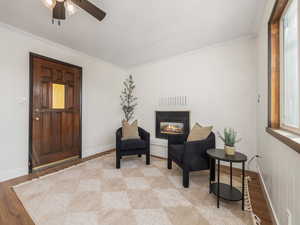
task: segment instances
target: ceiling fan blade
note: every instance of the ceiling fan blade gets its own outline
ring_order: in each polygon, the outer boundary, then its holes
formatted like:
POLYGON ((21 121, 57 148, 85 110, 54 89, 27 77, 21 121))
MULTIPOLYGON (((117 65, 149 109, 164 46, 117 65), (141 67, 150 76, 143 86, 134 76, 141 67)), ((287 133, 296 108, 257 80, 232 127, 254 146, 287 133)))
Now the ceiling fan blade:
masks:
POLYGON ((100 21, 103 20, 106 15, 106 13, 93 4, 86 0, 71 0, 72 2, 90 14, 100 21))

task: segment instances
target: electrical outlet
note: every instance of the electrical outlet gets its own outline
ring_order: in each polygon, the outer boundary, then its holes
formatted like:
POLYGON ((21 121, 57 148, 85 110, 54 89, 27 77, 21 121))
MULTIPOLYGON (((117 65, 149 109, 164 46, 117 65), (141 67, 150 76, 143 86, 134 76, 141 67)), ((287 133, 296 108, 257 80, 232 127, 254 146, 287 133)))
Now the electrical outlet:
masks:
POLYGON ((286 209, 287 217, 287 223, 288 221, 287 225, 292 225, 292 215, 290 210, 288 209, 286 209))
POLYGON ((262 95, 258 94, 257 99, 257 103, 260 103, 261 101, 261 96, 262 95))

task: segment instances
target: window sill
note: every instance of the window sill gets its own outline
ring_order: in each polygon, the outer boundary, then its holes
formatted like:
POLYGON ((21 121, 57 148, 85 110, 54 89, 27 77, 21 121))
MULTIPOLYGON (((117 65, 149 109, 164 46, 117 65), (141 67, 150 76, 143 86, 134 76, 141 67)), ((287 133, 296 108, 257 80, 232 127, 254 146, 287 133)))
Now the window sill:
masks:
POLYGON ((268 127, 266 129, 267 134, 268 133, 280 141, 287 145, 294 150, 299 153, 300 153, 300 135, 297 135, 293 133, 283 130, 279 129, 275 129, 268 127))

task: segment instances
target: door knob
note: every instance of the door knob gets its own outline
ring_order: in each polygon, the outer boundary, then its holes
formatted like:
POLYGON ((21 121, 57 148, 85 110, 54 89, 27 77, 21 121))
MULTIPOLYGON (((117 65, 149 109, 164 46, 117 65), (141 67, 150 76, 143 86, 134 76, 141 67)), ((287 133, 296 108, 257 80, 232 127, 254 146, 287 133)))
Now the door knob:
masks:
POLYGON ((38 121, 41 119, 39 117, 35 117, 35 120, 38 121))

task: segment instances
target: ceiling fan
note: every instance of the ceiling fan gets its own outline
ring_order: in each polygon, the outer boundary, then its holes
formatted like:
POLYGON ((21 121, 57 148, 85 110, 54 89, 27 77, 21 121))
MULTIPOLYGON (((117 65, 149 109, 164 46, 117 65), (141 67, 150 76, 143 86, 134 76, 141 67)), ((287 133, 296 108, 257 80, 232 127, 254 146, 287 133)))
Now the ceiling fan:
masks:
POLYGON ((77 12, 77 7, 80 7, 98 20, 101 21, 103 20, 106 14, 105 12, 87 0, 42 0, 45 6, 50 9, 52 10, 52 23, 54 24, 55 21, 57 21, 59 26, 61 24, 61 20, 65 20, 66 18, 66 14, 71 15, 72 15, 77 12))

